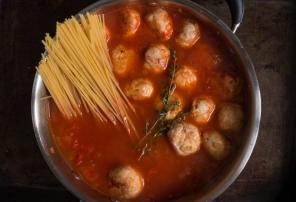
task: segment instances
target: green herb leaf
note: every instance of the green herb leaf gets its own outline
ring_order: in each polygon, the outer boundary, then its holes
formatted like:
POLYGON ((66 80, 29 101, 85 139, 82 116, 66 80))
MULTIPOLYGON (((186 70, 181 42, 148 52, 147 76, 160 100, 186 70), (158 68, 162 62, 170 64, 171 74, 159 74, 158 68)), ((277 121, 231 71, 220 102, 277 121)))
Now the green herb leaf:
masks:
POLYGON ((168 78, 169 76, 167 87, 166 85, 161 95, 161 101, 163 105, 162 109, 158 111, 158 113, 156 116, 155 120, 151 123, 148 121, 146 121, 145 126, 145 135, 140 141, 137 147, 137 148, 140 152, 139 160, 149 151, 150 151, 152 146, 158 137, 159 137, 164 134, 173 126, 177 123, 184 119, 184 118, 186 114, 184 113, 177 115, 175 119, 171 120, 165 120, 166 117, 169 111, 174 109, 179 106, 180 103, 178 102, 169 103, 170 96, 172 95, 175 90, 176 86, 173 82, 173 81, 177 67, 176 61, 177 63, 176 51, 171 49, 172 65, 168 72, 168 78))

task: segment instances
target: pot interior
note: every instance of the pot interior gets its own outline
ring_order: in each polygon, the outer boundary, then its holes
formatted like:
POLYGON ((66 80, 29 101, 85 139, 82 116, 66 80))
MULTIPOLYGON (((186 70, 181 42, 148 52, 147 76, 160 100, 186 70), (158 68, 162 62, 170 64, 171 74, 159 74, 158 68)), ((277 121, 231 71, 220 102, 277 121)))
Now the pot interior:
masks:
MULTIPOLYGON (((214 181, 216 183, 211 183, 201 192, 185 196, 174 201, 203 201, 212 200, 224 191, 238 176, 246 164, 250 156, 256 141, 258 132, 261 112, 261 104, 259 87, 253 65, 246 51, 243 47, 239 40, 221 20, 211 13, 194 2, 187 0, 182 0, 168 1, 141 1, 142 3, 167 5, 167 4, 177 6, 184 7, 190 11, 194 16, 207 24, 222 35, 232 49, 233 55, 243 68, 245 79, 247 83, 247 95, 249 103, 249 109, 243 136, 243 142, 229 165, 224 168, 214 181)), ((44 158, 52 171, 61 182, 75 195, 84 201, 110 201, 109 199, 99 194, 84 183, 75 172, 69 167, 60 154, 58 149, 55 144, 49 130, 48 123, 48 116, 49 112, 47 100, 39 100, 48 94, 40 76, 36 72, 32 93, 32 117, 35 134, 37 141, 44 158)), ((129 3, 137 3, 138 1, 119 0, 121 1, 102 0, 82 10, 81 13, 89 11, 101 11, 106 8, 108 9, 129 3)))

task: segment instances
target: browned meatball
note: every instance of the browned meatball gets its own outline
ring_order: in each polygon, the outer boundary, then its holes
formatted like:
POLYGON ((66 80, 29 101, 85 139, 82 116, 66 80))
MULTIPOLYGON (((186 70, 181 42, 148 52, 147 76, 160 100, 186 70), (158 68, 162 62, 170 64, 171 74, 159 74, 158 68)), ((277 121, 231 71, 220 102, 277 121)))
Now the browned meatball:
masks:
POLYGON ((225 104, 223 104, 218 114, 218 122, 219 126, 222 130, 229 131, 237 131, 241 129, 243 125, 243 111, 241 106, 237 104, 227 103, 225 104))
POLYGON ((135 79, 126 87, 125 91, 126 95, 134 100, 145 100, 149 99, 153 95, 154 89, 153 85, 151 81, 147 79, 135 79))
POLYGON ((230 149, 230 144, 228 140, 225 137, 215 130, 210 130, 205 132, 204 132, 202 137, 203 142, 203 146, 207 152, 208 153, 215 159, 217 160, 221 160, 225 158, 229 153, 230 149))
MULTIPOLYGON (((183 110, 184 106, 184 101, 182 97, 177 93, 173 93, 170 97, 168 101, 168 106, 171 106, 170 110, 167 113, 165 119, 167 120, 171 120, 173 119, 183 110)), ((156 109, 158 110, 162 109, 163 105, 159 97, 156 102, 156 109)))
POLYGON ((177 88, 180 88, 184 90, 190 90, 194 88, 196 86, 197 82, 197 77, 193 69, 194 68, 192 68, 188 66, 183 66, 181 69, 177 70, 176 74, 175 75, 174 81, 176 84, 177 88))
POLYGON ((114 169, 109 172, 109 178, 111 185, 110 192, 112 196, 117 198, 124 199, 129 199, 133 198, 137 196, 142 192, 144 185, 144 180, 140 173, 133 168, 129 166, 122 166, 114 169))
POLYGON ((168 135, 169 139, 175 150, 178 155, 185 156, 192 154, 196 152, 200 149, 201 140, 200 133, 199 129, 195 126, 191 124, 187 123, 179 123, 174 126, 169 130, 168 135))
POLYGON ((131 9, 126 9, 121 12, 122 17, 122 27, 124 34, 125 37, 130 37, 134 35, 137 31, 141 23, 141 19, 140 14, 137 10, 131 9))
POLYGON ((170 56, 170 52, 168 48, 165 45, 161 44, 152 44, 148 49, 145 54, 145 58, 144 67, 149 71, 156 73, 160 73, 164 71, 167 67, 170 56))
POLYGON ((241 89, 241 80, 237 77, 233 76, 229 74, 226 74, 222 76, 222 82, 224 86, 226 96, 229 98, 232 98, 239 94, 239 93, 241 89))
POLYGON ((181 47, 185 48, 189 48, 193 46, 197 41, 200 37, 200 31, 199 26, 198 24, 188 20, 184 22, 181 33, 177 36, 176 41, 181 47))
POLYGON ((156 31, 159 37, 162 41, 166 41, 170 39, 173 32, 173 24, 172 20, 167 11, 161 8, 158 8, 151 13, 146 16, 146 20, 152 29, 156 31))
POLYGON ((206 124, 210 120, 211 116, 215 109, 215 104, 213 100, 209 97, 205 97, 205 96, 203 97, 195 98, 192 104, 192 106, 190 114, 191 116, 197 124, 206 124))
POLYGON ((115 73, 116 74, 120 76, 125 76, 129 71, 132 67, 133 61, 135 60, 136 56, 136 55, 135 51, 126 47, 122 45, 118 45, 112 52, 112 56, 111 54, 113 66, 113 70, 115 73))
POLYGON ((238 76, 227 73, 224 74, 215 76, 210 82, 210 86, 216 91, 216 93, 224 99, 227 100, 231 99, 238 95, 241 91, 242 85, 241 79, 238 76))

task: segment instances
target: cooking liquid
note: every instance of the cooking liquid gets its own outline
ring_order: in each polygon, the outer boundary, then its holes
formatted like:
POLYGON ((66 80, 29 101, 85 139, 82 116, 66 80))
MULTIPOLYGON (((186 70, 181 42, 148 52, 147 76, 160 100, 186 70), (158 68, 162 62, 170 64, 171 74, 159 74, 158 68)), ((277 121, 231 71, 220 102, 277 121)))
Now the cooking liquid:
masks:
MULTIPOLYGON (((225 166, 231 161, 231 157, 236 151, 239 146, 239 141, 242 137, 240 133, 234 134, 226 134, 222 132, 230 141, 232 146, 232 155, 221 161, 216 161, 207 154, 202 147, 197 153, 186 157, 178 156, 173 149, 165 135, 157 139, 151 150, 139 161, 139 152, 135 149, 136 143, 131 141, 125 129, 121 126, 116 127, 111 123, 101 123, 85 112, 82 116, 70 121, 66 120, 58 110, 56 106, 52 101, 50 108, 49 126, 56 143, 63 157, 90 187, 105 195, 109 195, 110 184, 108 180, 108 171, 119 165, 130 165, 138 170, 142 175, 145 183, 143 192, 133 201, 163 201, 180 196, 191 191, 199 191, 215 181, 216 176, 220 174, 225 166)), ((207 129, 219 129, 217 125, 217 110, 222 102, 233 101, 245 107, 245 98, 243 93, 228 101, 219 87, 211 85, 220 75, 226 72, 243 80, 242 74, 233 54, 224 39, 219 33, 191 15, 183 9, 172 7, 165 8, 173 19, 174 31, 170 40, 162 43, 176 51, 178 66, 187 65, 193 67, 197 73, 198 78, 197 87, 192 92, 187 92, 177 89, 177 92, 185 99, 186 108, 190 108, 193 99, 198 96, 207 95, 212 97, 216 104, 217 108, 208 124, 204 126, 198 126, 201 132, 207 129), (188 49, 180 48, 175 42, 175 37, 180 31, 183 21, 189 18, 196 20, 200 26, 201 37, 193 47, 188 49)), ((138 59, 134 63, 133 68, 125 78, 117 78, 122 89, 134 78, 148 78, 154 83, 155 89, 153 98, 147 101, 131 101, 137 111, 137 116, 134 120, 136 126, 143 137, 145 121, 154 119, 156 114, 155 107, 155 100, 161 93, 167 81, 167 71, 159 75, 145 72, 143 66, 145 52, 151 43, 159 43, 160 41, 156 34, 146 23, 144 19, 145 15, 155 9, 153 6, 132 5, 141 13, 141 24, 135 36, 127 39, 122 36, 120 16, 119 12, 126 7, 121 7, 104 10, 106 24, 112 35, 108 45, 111 52, 119 43, 136 50, 138 59)), ((195 123, 188 117, 185 121, 195 123)), ((242 88, 242 93, 246 89, 242 88)))

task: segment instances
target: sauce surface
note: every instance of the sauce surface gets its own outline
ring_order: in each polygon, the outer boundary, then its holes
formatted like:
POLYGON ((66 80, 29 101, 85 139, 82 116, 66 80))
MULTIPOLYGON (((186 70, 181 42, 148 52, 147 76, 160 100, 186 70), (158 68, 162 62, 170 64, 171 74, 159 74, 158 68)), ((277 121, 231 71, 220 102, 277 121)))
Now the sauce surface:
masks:
MULTIPOLYGON (((116 128, 110 123, 101 123, 85 112, 83 116, 70 121, 65 119, 52 101, 50 105, 50 112, 49 125, 53 136, 60 151, 73 170, 77 171, 87 184, 104 195, 109 195, 110 184, 107 173, 113 168, 119 165, 129 165, 137 169, 142 175, 145 183, 143 192, 136 198, 130 201, 162 201, 181 196, 186 193, 200 190, 216 177, 231 159, 231 155, 220 161, 215 160, 207 153, 203 147, 196 153, 185 157, 177 155, 165 134, 157 139, 150 152, 145 155, 142 159, 138 161, 139 155, 135 148, 135 144, 131 141, 124 128, 116 128)), ((198 127, 202 134, 206 129, 219 129, 217 122, 217 112, 222 103, 231 102, 239 104, 243 107, 246 118, 245 99, 245 88, 242 73, 227 44, 219 33, 211 28, 182 8, 165 7, 173 21, 173 34, 170 40, 161 43, 176 51, 178 66, 187 65, 193 67, 198 77, 197 87, 192 91, 176 90, 184 99, 186 108, 190 108, 193 98, 204 95, 210 96, 216 104, 216 108, 209 123, 198 127), (188 49, 182 48, 176 44, 175 39, 180 31, 183 22, 188 19, 196 21, 200 27, 201 37, 193 47, 188 49), (230 100, 226 95, 223 87, 219 83, 219 79, 223 77, 225 73, 239 79, 242 84, 241 92, 230 100)), ((146 73, 143 69, 145 51, 150 44, 161 42, 154 31, 145 22, 144 17, 156 8, 152 6, 133 5, 129 6, 140 12, 142 20, 140 27, 135 36, 128 38, 122 37, 120 11, 128 7, 121 7, 110 10, 104 10, 106 23, 111 35, 108 45, 111 52, 117 45, 121 44, 136 51, 137 58, 127 76, 117 78, 122 89, 135 78, 147 78, 153 82, 155 89, 152 98, 146 101, 131 101, 136 110, 138 118, 134 122, 140 132, 144 132, 145 120, 153 120, 156 114, 155 101, 162 91, 168 79, 168 71, 161 74, 146 73)), ((240 144, 242 131, 231 133, 220 132, 231 142, 231 154, 235 153, 240 144)), ((185 122, 195 123, 188 116, 185 122)))

